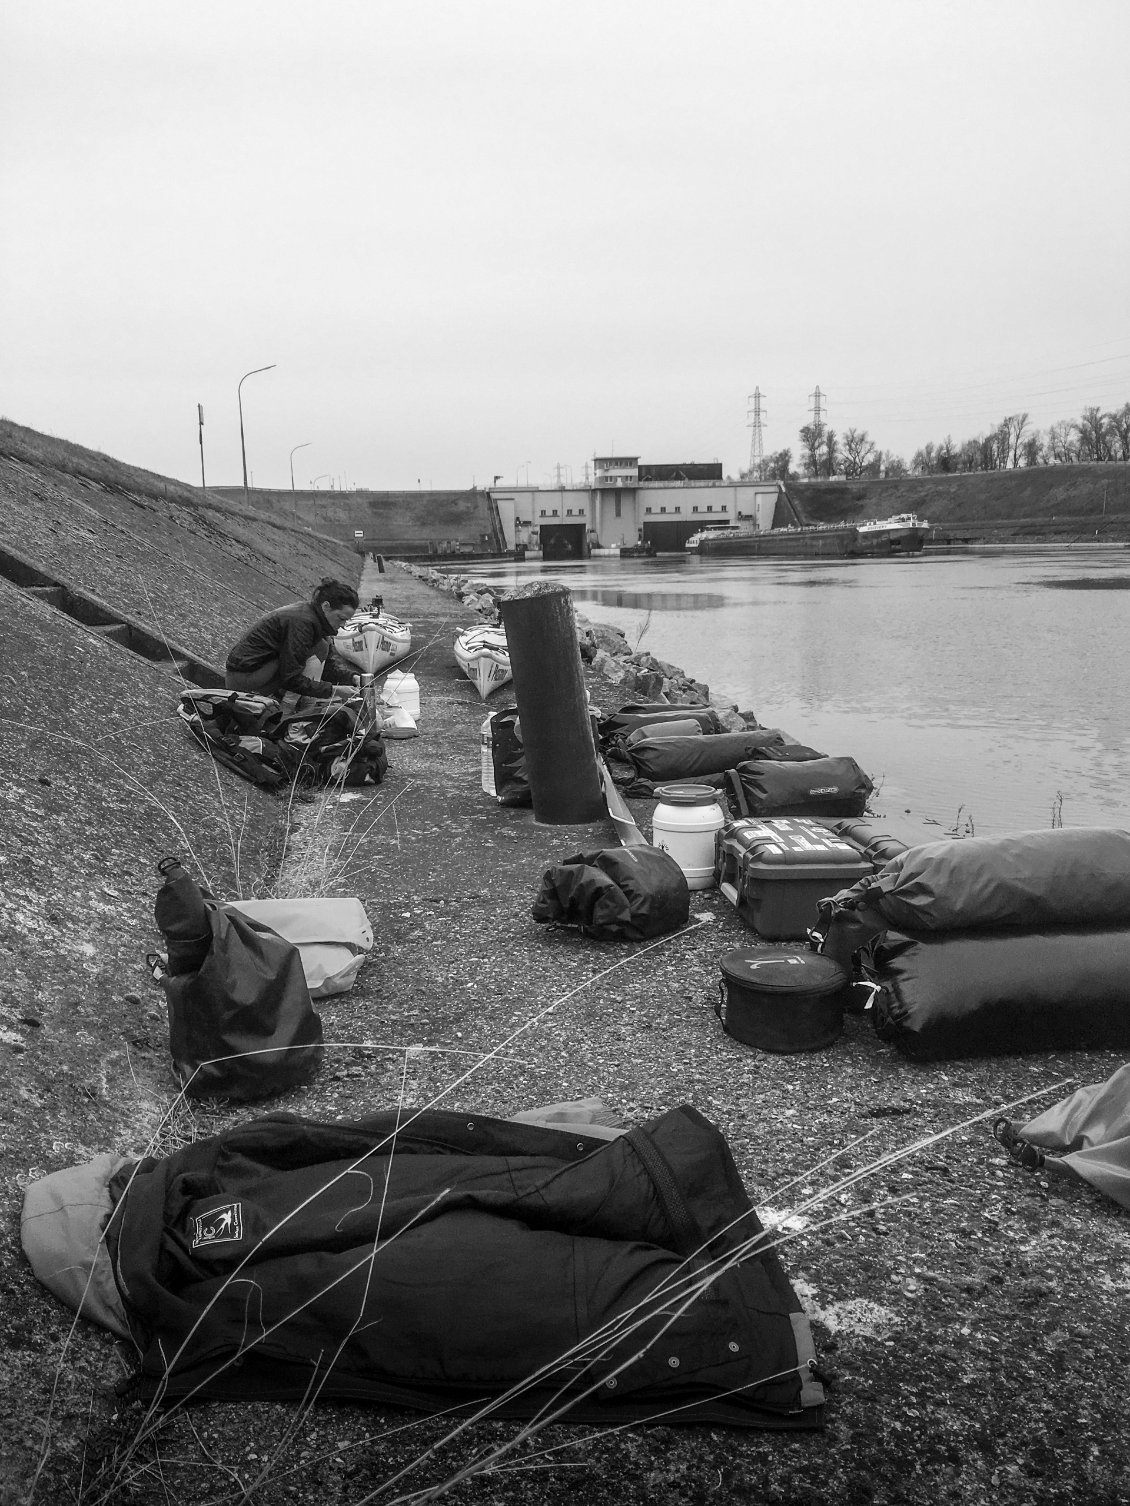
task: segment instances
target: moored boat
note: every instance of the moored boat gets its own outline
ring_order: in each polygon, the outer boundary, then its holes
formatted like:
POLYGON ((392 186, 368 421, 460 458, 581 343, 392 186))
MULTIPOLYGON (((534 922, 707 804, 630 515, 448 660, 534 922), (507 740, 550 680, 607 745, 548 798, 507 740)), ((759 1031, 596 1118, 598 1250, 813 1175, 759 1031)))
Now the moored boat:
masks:
POLYGON ((367 674, 377 674, 405 657, 411 649, 411 624, 382 611, 378 613, 360 612, 346 622, 332 640, 333 651, 337 657, 352 668, 367 674))
POLYGON ((454 641, 454 654, 457 664, 475 686, 484 701, 492 693, 512 679, 510 657, 504 628, 484 624, 470 627, 458 633, 454 641))
POLYGON ((922 551, 930 526, 928 521, 920 520, 914 513, 901 513, 882 520, 878 519, 870 520, 857 524, 858 543, 854 553, 862 555, 878 555, 916 553, 922 551))
POLYGON ((688 539, 684 548, 712 557, 784 557, 807 558, 823 557, 862 558, 919 553, 922 549, 931 525, 912 514, 899 514, 885 520, 785 526, 758 531, 748 524, 705 528, 688 539))

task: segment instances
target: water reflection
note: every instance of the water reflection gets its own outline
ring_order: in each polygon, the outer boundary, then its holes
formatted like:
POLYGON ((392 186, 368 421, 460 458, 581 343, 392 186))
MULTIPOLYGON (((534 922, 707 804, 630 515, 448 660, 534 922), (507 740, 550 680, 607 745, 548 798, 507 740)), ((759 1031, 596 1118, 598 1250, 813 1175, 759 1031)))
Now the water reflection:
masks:
POLYGON ((1045 588, 1084 590, 1130 590, 1130 576, 1106 576, 1094 578, 1071 578, 1049 579, 1038 583, 1045 588))
POLYGON ((723 606, 727 600, 721 594, 681 592, 666 592, 598 589, 578 584, 569 586, 574 599, 593 602, 608 606, 651 611, 655 610, 670 611, 710 610, 723 606))

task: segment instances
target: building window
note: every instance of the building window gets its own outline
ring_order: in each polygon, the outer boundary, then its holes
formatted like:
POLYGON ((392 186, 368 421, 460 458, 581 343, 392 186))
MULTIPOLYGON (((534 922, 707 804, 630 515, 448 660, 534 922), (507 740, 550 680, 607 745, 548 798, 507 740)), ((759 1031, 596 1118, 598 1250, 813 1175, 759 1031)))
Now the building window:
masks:
POLYGON ((681 513, 681 505, 677 505, 673 508, 675 513, 681 513))
POLYGON ((667 510, 665 505, 661 506, 659 510, 661 514, 665 514, 667 510))
POLYGON ((542 518, 546 518, 547 514, 546 510, 542 509, 538 515, 542 518))
POLYGON ((699 510, 698 505, 692 505, 692 513, 698 514, 699 510))
POLYGON ((558 517, 558 509, 552 509, 551 514, 552 517, 558 517))
POLYGON ((622 515, 622 500, 621 496, 617 495, 614 500, 614 516, 619 519, 622 515))
POLYGON ((649 505, 645 507, 645 514, 651 514, 653 510, 651 506, 649 505))

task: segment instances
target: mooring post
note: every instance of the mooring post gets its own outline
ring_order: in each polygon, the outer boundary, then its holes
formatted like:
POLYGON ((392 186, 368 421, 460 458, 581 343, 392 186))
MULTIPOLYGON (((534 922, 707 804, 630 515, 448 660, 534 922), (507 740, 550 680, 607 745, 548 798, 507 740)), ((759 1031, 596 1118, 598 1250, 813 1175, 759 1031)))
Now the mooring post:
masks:
POLYGON ((535 820, 548 824, 585 824, 606 818, 584 685, 571 598, 567 589, 557 583, 537 581, 501 602, 501 614, 506 633, 535 820))

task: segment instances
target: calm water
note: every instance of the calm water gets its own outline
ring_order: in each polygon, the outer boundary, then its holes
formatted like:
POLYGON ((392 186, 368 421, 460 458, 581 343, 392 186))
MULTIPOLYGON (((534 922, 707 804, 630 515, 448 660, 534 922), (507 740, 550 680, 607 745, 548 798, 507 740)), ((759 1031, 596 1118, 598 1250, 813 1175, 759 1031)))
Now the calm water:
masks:
POLYGON ((579 614, 623 628, 630 640, 709 684, 714 692, 830 754, 852 754, 881 788, 871 802, 896 835, 925 841, 958 824, 982 834, 1051 826, 1055 808, 1066 825, 1130 825, 1130 549, 1013 548, 879 561, 709 561, 695 558, 472 567, 483 578, 522 580, 541 573, 569 584, 579 614))

